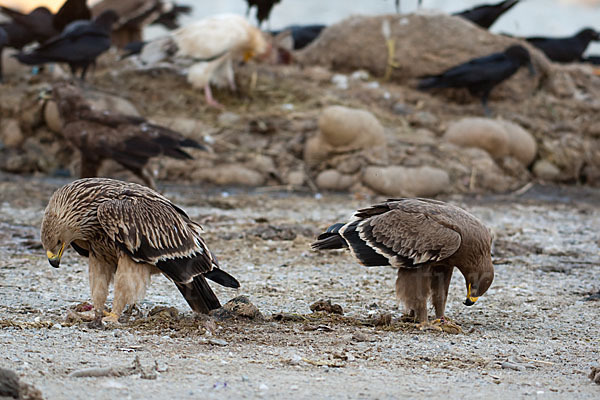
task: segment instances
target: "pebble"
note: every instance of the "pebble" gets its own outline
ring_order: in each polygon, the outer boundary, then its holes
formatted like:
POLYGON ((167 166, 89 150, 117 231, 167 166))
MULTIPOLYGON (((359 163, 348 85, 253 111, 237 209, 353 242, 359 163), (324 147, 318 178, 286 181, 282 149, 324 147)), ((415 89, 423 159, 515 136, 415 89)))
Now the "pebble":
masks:
POLYGON ((525 369, 525 367, 521 365, 505 361, 506 362, 502 362, 501 367, 504 369, 511 369, 517 371, 524 371, 525 369))

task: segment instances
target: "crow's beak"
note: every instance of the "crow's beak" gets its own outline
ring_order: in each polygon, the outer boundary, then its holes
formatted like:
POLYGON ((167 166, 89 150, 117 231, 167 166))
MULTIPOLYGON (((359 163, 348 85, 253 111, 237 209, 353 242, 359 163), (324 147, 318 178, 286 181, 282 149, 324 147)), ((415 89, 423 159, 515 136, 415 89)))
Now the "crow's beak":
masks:
POLYGON ((64 251, 65 245, 64 243, 63 243, 57 255, 47 250, 47 254, 48 260, 51 266, 55 268, 59 268, 61 258, 64 251))
POLYGON ((535 68, 534 68, 532 63, 530 61, 527 65, 530 75, 531 76, 535 76, 536 74, 535 68))

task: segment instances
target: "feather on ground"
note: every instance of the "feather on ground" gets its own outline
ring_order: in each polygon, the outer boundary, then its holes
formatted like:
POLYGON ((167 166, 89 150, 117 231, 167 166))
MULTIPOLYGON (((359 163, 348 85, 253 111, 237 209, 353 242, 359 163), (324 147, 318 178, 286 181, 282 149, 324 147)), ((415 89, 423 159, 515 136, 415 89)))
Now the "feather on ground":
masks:
POLYGON ((206 277, 226 287, 238 288, 239 282, 220 268, 218 262, 201 237, 201 226, 191 220, 183 210, 158 193, 144 186, 105 178, 90 178, 77 180, 60 188, 53 194, 45 211, 41 229, 41 238, 51 266, 58 267, 65 248, 71 245, 79 254, 89 258, 89 276, 92 300, 96 313, 100 317, 104 309, 110 282, 114 279, 114 298, 112 312, 106 319, 115 322, 126 307, 142 299, 149 284, 151 275, 161 273, 173 281, 192 309, 203 314, 220 307, 220 302, 206 281, 206 277))
POLYGON ((396 288, 397 297, 403 302, 409 315, 421 324, 428 324, 427 305, 428 298, 432 301, 437 319, 443 321, 448 290, 454 267, 458 268, 465 278, 467 293, 466 305, 473 305, 478 297, 484 294, 492 283, 494 274, 490 251, 492 238, 488 229, 476 218, 462 209, 447 203, 425 199, 393 199, 357 211, 350 222, 334 224, 311 245, 314 250, 348 248, 356 259, 365 266, 379 266, 390 265, 398 269, 396 288))

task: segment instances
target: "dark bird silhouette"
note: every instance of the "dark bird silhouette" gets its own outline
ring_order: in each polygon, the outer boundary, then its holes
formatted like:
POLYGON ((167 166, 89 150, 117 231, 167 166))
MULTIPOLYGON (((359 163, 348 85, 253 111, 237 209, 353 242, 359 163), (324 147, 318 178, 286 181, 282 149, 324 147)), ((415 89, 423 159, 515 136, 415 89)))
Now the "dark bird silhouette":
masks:
POLYGON ((477 218, 459 207, 436 200, 403 198, 393 199, 357 211, 349 222, 334 224, 318 237, 317 241, 311 244, 312 250, 341 249, 347 248, 361 264, 368 267, 389 265, 398 269, 396 292, 398 299, 404 303, 407 312, 420 324, 428 325, 427 301, 431 298, 438 321, 443 327, 448 324, 444 319, 445 309, 449 286, 454 268, 458 268, 464 277, 467 291, 465 305, 472 306, 488 289, 493 281, 494 273, 490 250, 492 239, 490 232, 477 218))
POLYGON ((107 10, 92 21, 82 20, 72 22, 65 28, 61 34, 47 41, 28 53, 20 52, 15 56, 20 62, 29 65, 39 65, 51 62, 63 62, 68 64, 74 76, 81 68, 81 79, 84 80, 88 67, 93 64, 98 56, 110 48, 111 43, 110 36, 111 26, 119 18, 113 10, 107 10))
MULTIPOLYGON (((25 14, 7 7, 0 6, 0 12, 12 20, 7 24, 13 24, 18 25, 21 29, 19 33, 10 39, 16 44, 10 46, 19 49, 28 44, 36 41, 40 43, 55 35, 59 32, 53 27, 52 23, 54 15, 45 7, 40 7, 36 8, 29 13, 25 14)), ((13 36, 9 32, 9 37, 13 36)))
POLYGON ((161 155, 179 159, 193 159, 190 155, 181 148, 185 147, 206 150, 206 147, 168 128, 151 123, 141 117, 132 116, 106 111, 93 110, 83 97, 80 90, 74 86, 66 84, 56 84, 53 89, 53 97, 57 104, 63 122, 62 133, 65 138, 71 145, 79 150, 81 155, 81 178, 95 177, 102 162, 106 159, 112 159, 139 177, 151 188, 155 187, 152 175, 145 167, 150 158, 161 155))
POLYGON ((151 22, 151 25, 163 25, 166 29, 173 30, 179 28, 180 24, 178 20, 180 16, 184 14, 188 15, 192 12, 192 7, 186 5, 182 5, 173 3, 169 3, 153 22, 151 22))
POLYGON ((123 47, 124 53, 120 56, 120 60, 136 55, 139 55, 142 51, 144 47, 148 42, 146 41, 133 41, 128 43, 123 47))
POLYGON ((543 51, 550 60, 563 63, 574 62, 581 59, 590 42, 600 40, 600 33, 590 28, 585 28, 573 36, 560 38, 538 37, 531 37, 525 38, 529 43, 543 51))
POLYGON ((273 7, 281 0, 246 0, 248 7, 246 12, 246 16, 248 16, 251 8, 255 6, 257 10, 256 15, 259 27, 261 26, 263 21, 268 20, 273 7))
POLYGON ((453 15, 462 17, 488 30, 500 16, 517 4, 520 0, 506 0, 496 4, 487 5, 481 5, 461 12, 455 13, 453 15))
POLYGON ((71 22, 79 20, 87 20, 91 19, 91 11, 87 5, 85 0, 66 0, 53 18, 52 22, 54 29, 58 32, 62 32, 65 27, 71 22))
POLYGON ((283 32, 289 31, 291 35, 293 43, 293 49, 296 50, 302 49, 314 41, 321 33, 326 27, 326 25, 316 24, 311 25, 291 25, 279 30, 269 31, 273 35, 277 35, 283 32))
POLYGON ((438 88, 467 88, 472 95, 481 97, 481 101, 487 115, 491 113, 487 106, 488 98, 491 91, 494 87, 514 74, 522 66, 528 66, 533 76, 534 72, 529 53, 523 46, 518 45, 514 45, 507 48, 503 53, 494 53, 485 57, 477 58, 451 68, 437 75, 423 76, 417 88, 424 90, 438 88))
POLYGON ((590 55, 582 58, 581 61, 587 63, 589 63, 593 65, 600 65, 600 55, 590 55))

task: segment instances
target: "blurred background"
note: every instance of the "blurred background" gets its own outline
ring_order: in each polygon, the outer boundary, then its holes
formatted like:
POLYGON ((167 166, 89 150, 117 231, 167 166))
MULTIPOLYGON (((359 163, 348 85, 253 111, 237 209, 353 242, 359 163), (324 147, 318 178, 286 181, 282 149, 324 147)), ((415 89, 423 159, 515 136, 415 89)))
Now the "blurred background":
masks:
MULTIPOLYGON (((600 24, 600 0, 525 0, 497 21, 490 30, 496 33, 502 32, 520 36, 570 36, 586 25, 598 29, 600 24)), ((272 9, 270 24, 271 29, 278 29, 293 24, 305 24, 316 23, 329 24, 334 23, 352 14, 375 15, 395 12, 395 0, 283 0, 272 9)), ((182 0, 177 2, 193 6, 192 15, 179 17, 183 26, 190 21, 219 13, 232 13, 245 14, 247 6, 246 0, 182 0)), ((449 13, 459 11, 485 3, 496 3, 496 1, 470 0, 422 0, 422 9, 443 11, 449 13)), ((65 0, 0 0, 0 4, 29 10, 41 4, 48 6, 53 11, 57 10, 65 0)), ((418 0, 401 0, 401 11, 404 13, 417 11, 418 0)), ((150 39, 161 35, 167 31, 160 27, 152 26, 146 29, 146 38, 150 39)), ((586 53, 600 53, 600 43, 591 43, 586 53)), ((91 0, 88 4, 94 4, 99 0, 91 0)))

